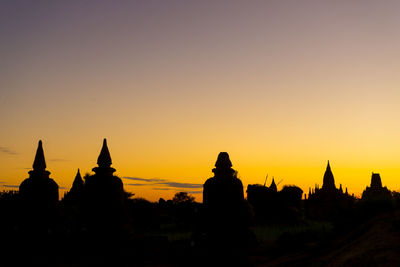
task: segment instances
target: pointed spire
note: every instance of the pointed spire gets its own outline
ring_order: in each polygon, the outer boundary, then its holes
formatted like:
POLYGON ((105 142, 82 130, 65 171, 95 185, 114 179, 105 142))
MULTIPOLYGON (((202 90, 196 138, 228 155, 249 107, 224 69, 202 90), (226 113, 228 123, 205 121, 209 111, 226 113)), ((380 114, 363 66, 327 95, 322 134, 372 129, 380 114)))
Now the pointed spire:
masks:
POLYGON ((328 161, 325 173, 324 175, 322 189, 331 191, 335 189, 336 189, 335 183, 334 181, 334 177, 332 173, 329 160, 328 161))
POLYGON ((107 141, 104 137, 103 144, 100 154, 98 158, 97 163, 99 167, 110 167, 112 163, 112 162, 111 158, 110 153, 107 146, 107 141))
POLYGON ((74 184, 77 180, 77 182, 82 183, 83 183, 83 180, 80 173, 80 169, 78 167, 78 170, 76 176, 74 180, 74 184))
POLYGON ((107 145, 107 141, 104 137, 103 144, 103 145, 100 153, 98 157, 97 163, 99 167, 96 167, 92 169, 96 174, 100 175, 112 175, 112 173, 116 171, 114 168, 110 167, 112 163, 111 157, 107 145))
POLYGON ((37 171, 45 170, 46 169, 46 165, 43 148, 42 146, 42 142, 43 141, 39 140, 38 146, 33 164, 33 169, 37 171))
POLYGON ((273 191, 277 191, 277 187, 275 181, 274 180, 274 176, 271 183, 271 184, 269 188, 273 190, 273 191))
POLYGON ((83 185, 84 183, 80 173, 79 167, 75 178, 73 182, 73 184, 71 190, 78 190, 83 187, 83 185))

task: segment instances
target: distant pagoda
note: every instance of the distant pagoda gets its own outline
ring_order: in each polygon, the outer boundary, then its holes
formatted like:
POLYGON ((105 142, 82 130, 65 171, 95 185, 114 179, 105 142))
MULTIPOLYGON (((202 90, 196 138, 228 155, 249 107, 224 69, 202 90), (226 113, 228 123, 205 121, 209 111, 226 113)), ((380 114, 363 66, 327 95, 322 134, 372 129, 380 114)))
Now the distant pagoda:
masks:
POLYGON ((362 195, 362 199, 365 200, 369 200, 385 198, 390 198, 391 196, 391 192, 386 188, 388 187, 383 187, 382 184, 381 178, 379 173, 372 173, 371 179, 371 183, 369 187, 367 186, 365 190, 363 191, 362 195))
MULTIPOLYGON (((340 185, 340 189, 336 188, 335 183, 334 176, 332 172, 329 160, 328 161, 327 165, 323 178, 323 183, 321 189, 317 183, 314 188, 314 189, 309 188, 309 194, 308 198, 315 198, 315 197, 319 198, 323 197, 324 198, 328 197, 329 198, 335 197, 335 196, 344 194, 343 191, 341 183, 340 185)), ((346 187, 346 191, 347 193, 347 189, 346 187)))
POLYGON ((268 187, 275 192, 277 192, 277 186, 274 180, 274 178, 273 178, 270 186, 268 187))
POLYGON ((64 197, 63 201, 69 204, 79 204, 82 199, 84 188, 84 182, 81 176, 79 168, 78 170, 74 180, 71 188, 70 191, 65 194, 64 197))
POLYGON ((339 189, 335 187, 335 182, 333 174, 331 168, 329 160, 324 174, 322 187, 320 189, 319 185, 315 185, 314 189, 309 188, 309 193, 306 202, 306 211, 307 215, 313 218, 319 219, 323 219, 332 218, 340 214, 352 206, 355 200, 354 196, 349 196, 347 187, 344 194, 343 189, 341 183, 339 189))
POLYGON ((74 192, 79 193, 77 192, 82 192, 84 186, 84 182, 81 176, 80 171, 78 168, 76 176, 73 182, 72 188, 71 188, 70 192, 74 192))

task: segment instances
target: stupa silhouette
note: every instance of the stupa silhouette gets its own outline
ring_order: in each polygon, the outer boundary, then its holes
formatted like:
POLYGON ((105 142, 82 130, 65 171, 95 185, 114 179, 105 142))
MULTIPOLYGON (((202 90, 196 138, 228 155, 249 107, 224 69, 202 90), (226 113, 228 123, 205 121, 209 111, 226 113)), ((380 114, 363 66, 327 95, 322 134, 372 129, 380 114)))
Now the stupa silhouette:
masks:
POLYGON ((219 154, 213 170, 214 176, 206 180, 204 184, 203 197, 204 209, 205 213, 204 218, 205 235, 208 243, 208 256, 205 264, 224 265, 232 265, 233 263, 241 265, 247 260, 243 248, 247 246, 248 236, 249 210, 244 200, 243 186, 241 180, 237 178, 236 171, 232 169, 232 165, 228 153, 222 152, 219 154))
POLYGON ((58 185, 53 179, 49 178, 50 172, 46 170, 46 163, 43 149, 42 142, 40 139, 33 164, 33 170, 29 171, 29 178, 26 179, 20 184, 19 191, 22 201, 30 205, 39 205, 43 206, 54 205, 58 202, 59 195, 58 190, 58 185))
POLYGON ((105 234, 120 231, 124 222, 124 196, 123 183, 121 179, 113 174, 116 170, 111 167, 112 162, 106 139, 104 139, 101 151, 97 161, 98 167, 93 168, 95 174, 87 177, 84 186, 84 205, 88 227, 95 231, 100 230, 105 234))

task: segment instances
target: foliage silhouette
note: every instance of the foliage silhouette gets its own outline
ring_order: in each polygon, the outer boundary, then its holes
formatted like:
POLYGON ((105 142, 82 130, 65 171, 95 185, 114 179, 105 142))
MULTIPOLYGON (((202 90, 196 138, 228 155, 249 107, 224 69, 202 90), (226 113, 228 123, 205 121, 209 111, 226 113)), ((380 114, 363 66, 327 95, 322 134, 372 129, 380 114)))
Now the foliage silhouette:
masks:
POLYGON ((174 204, 189 203, 193 203, 195 199, 194 197, 190 195, 186 192, 179 192, 175 194, 172 200, 174 204))

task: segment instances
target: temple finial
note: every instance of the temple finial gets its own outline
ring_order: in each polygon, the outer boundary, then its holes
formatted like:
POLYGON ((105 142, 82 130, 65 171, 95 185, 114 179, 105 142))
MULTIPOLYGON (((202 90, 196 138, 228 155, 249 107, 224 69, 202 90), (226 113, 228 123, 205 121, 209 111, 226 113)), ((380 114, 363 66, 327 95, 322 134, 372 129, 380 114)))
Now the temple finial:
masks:
POLYGON ((43 141, 39 140, 38 146, 35 157, 33 164, 33 169, 36 170, 44 170, 46 169, 46 165, 43 148, 42 146, 42 142, 43 141))
POLYGON ((110 167, 112 163, 111 157, 107 146, 107 141, 104 137, 103 144, 100 154, 98 158, 97 163, 99 167, 110 167))

